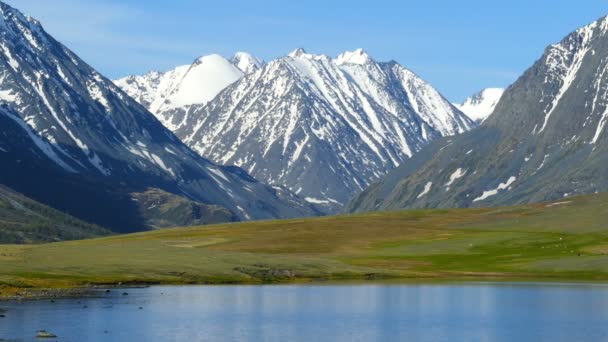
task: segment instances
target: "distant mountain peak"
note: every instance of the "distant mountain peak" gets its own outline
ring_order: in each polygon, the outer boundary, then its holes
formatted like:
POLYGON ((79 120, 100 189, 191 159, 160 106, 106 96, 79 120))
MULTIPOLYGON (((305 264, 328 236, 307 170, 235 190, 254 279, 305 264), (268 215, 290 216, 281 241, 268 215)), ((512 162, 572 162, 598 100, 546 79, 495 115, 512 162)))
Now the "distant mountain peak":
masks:
POLYGON ((463 112, 473 120, 479 122, 483 122, 493 113, 496 106, 500 100, 505 90, 504 88, 486 88, 468 98, 461 104, 455 106, 463 112))
POLYGON ((348 51, 341 54, 335 59, 336 64, 340 65, 347 64, 357 64, 361 65, 366 64, 373 60, 369 55, 364 49, 359 48, 353 51, 348 51))
POLYGON ((229 60, 218 54, 204 55, 196 59, 189 65, 180 66, 166 72, 152 71, 143 75, 128 76, 114 81, 125 92, 153 113, 167 127, 174 128, 170 122, 159 113, 176 108, 206 103, 216 96, 219 92, 245 75, 255 72, 265 65, 264 61, 246 52, 238 52, 229 60))
POLYGON ((298 48, 288 54, 288 57, 295 58, 301 57, 306 54, 307 54, 306 50, 303 48, 298 48))
POLYGON ((223 89, 243 76, 243 72, 222 56, 218 54, 210 54, 196 59, 179 83, 171 92, 166 101, 163 107, 170 108, 181 107, 196 104, 203 104, 209 101, 223 89))
MULTIPOLYGON (((332 59, 328 56, 323 54, 317 54, 307 53, 304 49, 300 48, 299 48, 288 54, 287 58, 290 59, 294 59, 315 60, 323 60, 328 61, 332 59)), ((284 57, 283 60, 285 59, 284 57)))
POLYGON ((195 66, 200 65, 206 63, 229 62, 226 58, 219 54, 210 54, 208 55, 204 55, 197 58, 192 64, 192 66, 195 66))
POLYGON ((245 52, 237 52, 231 60, 231 63, 241 70, 243 73, 248 74, 252 73, 260 69, 265 64, 263 60, 256 57, 249 53, 245 52))

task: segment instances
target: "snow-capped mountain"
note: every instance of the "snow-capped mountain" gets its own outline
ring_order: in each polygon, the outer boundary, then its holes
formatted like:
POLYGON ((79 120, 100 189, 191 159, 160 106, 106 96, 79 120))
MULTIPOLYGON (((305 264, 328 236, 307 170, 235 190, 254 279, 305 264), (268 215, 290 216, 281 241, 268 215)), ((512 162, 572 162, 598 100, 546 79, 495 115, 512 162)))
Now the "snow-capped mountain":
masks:
POLYGON ((130 76, 114 81, 114 83, 130 96, 153 113, 156 113, 161 106, 167 101, 169 96, 172 92, 179 84, 190 68, 190 65, 181 65, 172 70, 165 72, 152 71, 144 75, 138 76, 130 76))
POLYGON ((361 211, 403 208, 488 206, 537 202, 557 199, 574 195, 608 191, 608 84, 608 18, 605 17, 570 34, 559 43, 549 46, 542 57, 511 86, 505 92, 492 115, 478 128, 468 133, 438 142, 414 157, 410 163, 390 173, 386 178, 370 187, 350 204, 350 211, 361 211))
POLYGON ((265 65, 264 61, 248 53, 244 52, 237 52, 231 60, 231 63, 234 65, 245 74, 249 74, 254 72, 260 69, 265 65))
POLYGON ((455 106, 476 122, 483 122, 493 113, 495 108, 506 89, 500 88, 487 88, 466 99, 462 104, 458 104, 455 106))
POLYGON ((219 92, 245 75, 255 71, 263 66, 264 62, 250 54, 243 52, 238 52, 230 61, 220 55, 214 54, 200 57, 190 65, 179 66, 172 70, 163 73, 155 71, 139 76, 130 76, 113 81, 115 84, 154 114, 167 128, 174 129, 179 123, 174 121, 175 117, 167 117, 163 114, 170 110, 177 109, 181 110, 193 105, 205 104, 215 97, 219 92))
POLYGON ((335 59, 322 55, 308 54, 301 48, 284 57, 274 60, 228 87, 206 105, 192 105, 186 111, 172 110, 161 113, 171 121, 175 133, 187 144, 203 156, 222 164, 240 166, 263 182, 285 186, 328 212, 339 210, 352 196, 393 168, 404 162, 429 142, 437 138, 464 132, 476 125, 418 76, 394 62, 378 63, 362 50, 345 53, 335 59))
POLYGON ((29 197, 48 204, 57 209, 71 214, 87 221, 96 223, 120 232, 130 232, 142 228, 141 221, 136 212, 134 204, 127 192, 116 191, 117 186, 103 181, 98 177, 92 177, 88 174, 72 172, 67 164, 63 162, 60 149, 47 140, 39 136, 21 117, 17 112, 6 103, 0 103, 0 172, 0 185, 8 186, 25 194, 29 197), (114 215, 120 209, 121 215, 114 215))
MULTIPOLYGON (((87 179, 86 187, 96 186, 114 191, 139 191, 149 187, 156 187, 207 204, 214 204, 226 208, 242 219, 257 219, 308 215, 314 212, 307 204, 298 202, 298 198, 283 189, 270 188, 258 182, 238 168, 218 166, 199 156, 182 143, 143 107, 45 32, 39 22, 0 2, 0 98, 14 115, 8 117, 22 127, 31 149, 44 154, 45 168, 52 169, 45 162, 53 163, 56 170, 51 173, 42 172, 35 176, 53 183, 60 178, 66 182, 87 179)), ((89 198, 81 197, 76 193, 64 192, 63 197, 75 196, 70 211, 89 210, 82 206, 89 198)), ((15 173, 3 164, 1 173, 15 173)), ((24 180, 16 177, 12 181, 22 184, 24 180)), ((11 146, 2 146, 3 150, 10 150, 11 146)), ((96 203, 88 203, 87 207, 94 207, 96 203)), ((49 188, 58 189, 52 183, 49 188)), ((28 193, 17 187, 17 191, 28 193)), ((3 130, 4 135, 12 133, 3 130)))

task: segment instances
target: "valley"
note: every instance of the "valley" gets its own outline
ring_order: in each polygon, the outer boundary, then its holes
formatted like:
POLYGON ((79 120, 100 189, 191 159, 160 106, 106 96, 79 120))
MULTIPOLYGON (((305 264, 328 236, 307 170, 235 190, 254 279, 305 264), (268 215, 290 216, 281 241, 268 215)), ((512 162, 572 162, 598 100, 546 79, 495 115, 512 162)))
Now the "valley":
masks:
POLYGON ((608 337, 608 22, 604 7, 591 3, 532 6, 528 3, 427 2, 250 2, 70 0, 0 0, 0 341, 66 341, 599 341, 608 337))
POLYGON ((95 285, 138 284, 196 284, 294 282, 362 280, 393 281, 415 281, 493 280, 514 281, 533 280, 556 281, 603 281, 608 279, 608 193, 572 198, 564 201, 500 208, 401 211, 318 218, 214 225, 194 228, 180 228, 86 240, 37 245, 0 245, 0 297, 46 288, 71 288, 95 285))
POLYGON ((377 62, 363 49, 344 52, 335 58, 299 49, 268 62, 242 51, 230 59, 212 53, 166 72, 151 72, 110 81, 45 31, 38 21, 1 2, 0 40, 4 44, 0 56, 0 148, 1 242, 16 245, 0 245, 0 280, 5 294, 16 289, 75 288, 92 285, 298 282, 316 280, 362 280, 535 279, 606 280, 607 215, 605 125, 608 88, 605 77, 608 34, 608 18, 603 18, 569 34, 560 42, 548 47, 542 57, 509 88, 487 88, 456 106, 424 79, 395 61, 377 62))

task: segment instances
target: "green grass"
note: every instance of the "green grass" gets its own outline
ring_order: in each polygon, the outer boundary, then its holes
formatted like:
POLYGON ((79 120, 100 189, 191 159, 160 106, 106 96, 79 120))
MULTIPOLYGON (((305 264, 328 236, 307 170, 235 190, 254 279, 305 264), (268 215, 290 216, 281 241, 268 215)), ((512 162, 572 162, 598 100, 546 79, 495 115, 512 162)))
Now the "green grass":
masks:
POLYGON ((407 211, 280 221, 259 222, 173 229, 79 241, 27 246, 0 245, 0 282, 5 289, 23 287, 72 287, 90 284, 127 283, 255 283, 281 281, 396 278, 413 280, 466 279, 608 281, 608 193, 570 199, 559 204, 541 204, 504 208, 407 211))

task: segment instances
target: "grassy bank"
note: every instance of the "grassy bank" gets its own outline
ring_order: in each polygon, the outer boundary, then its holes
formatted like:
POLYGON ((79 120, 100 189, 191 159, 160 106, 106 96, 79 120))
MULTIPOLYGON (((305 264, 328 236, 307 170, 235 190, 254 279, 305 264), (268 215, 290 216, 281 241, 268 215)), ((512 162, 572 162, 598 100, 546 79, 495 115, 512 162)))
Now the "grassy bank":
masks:
POLYGON ((220 225, 182 229, 173 229, 88 240, 28 246, 0 245, 0 281, 2 294, 14 293, 16 288, 67 288, 91 284, 142 283, 182 284, 187 283, 253 283, 318 279, 368 279, 391 278, 416 279, 508 279, 600 281, 608 280, 608 194, 599 194, 550 203, 505 208, 407 211, 309 219, 220 225))

